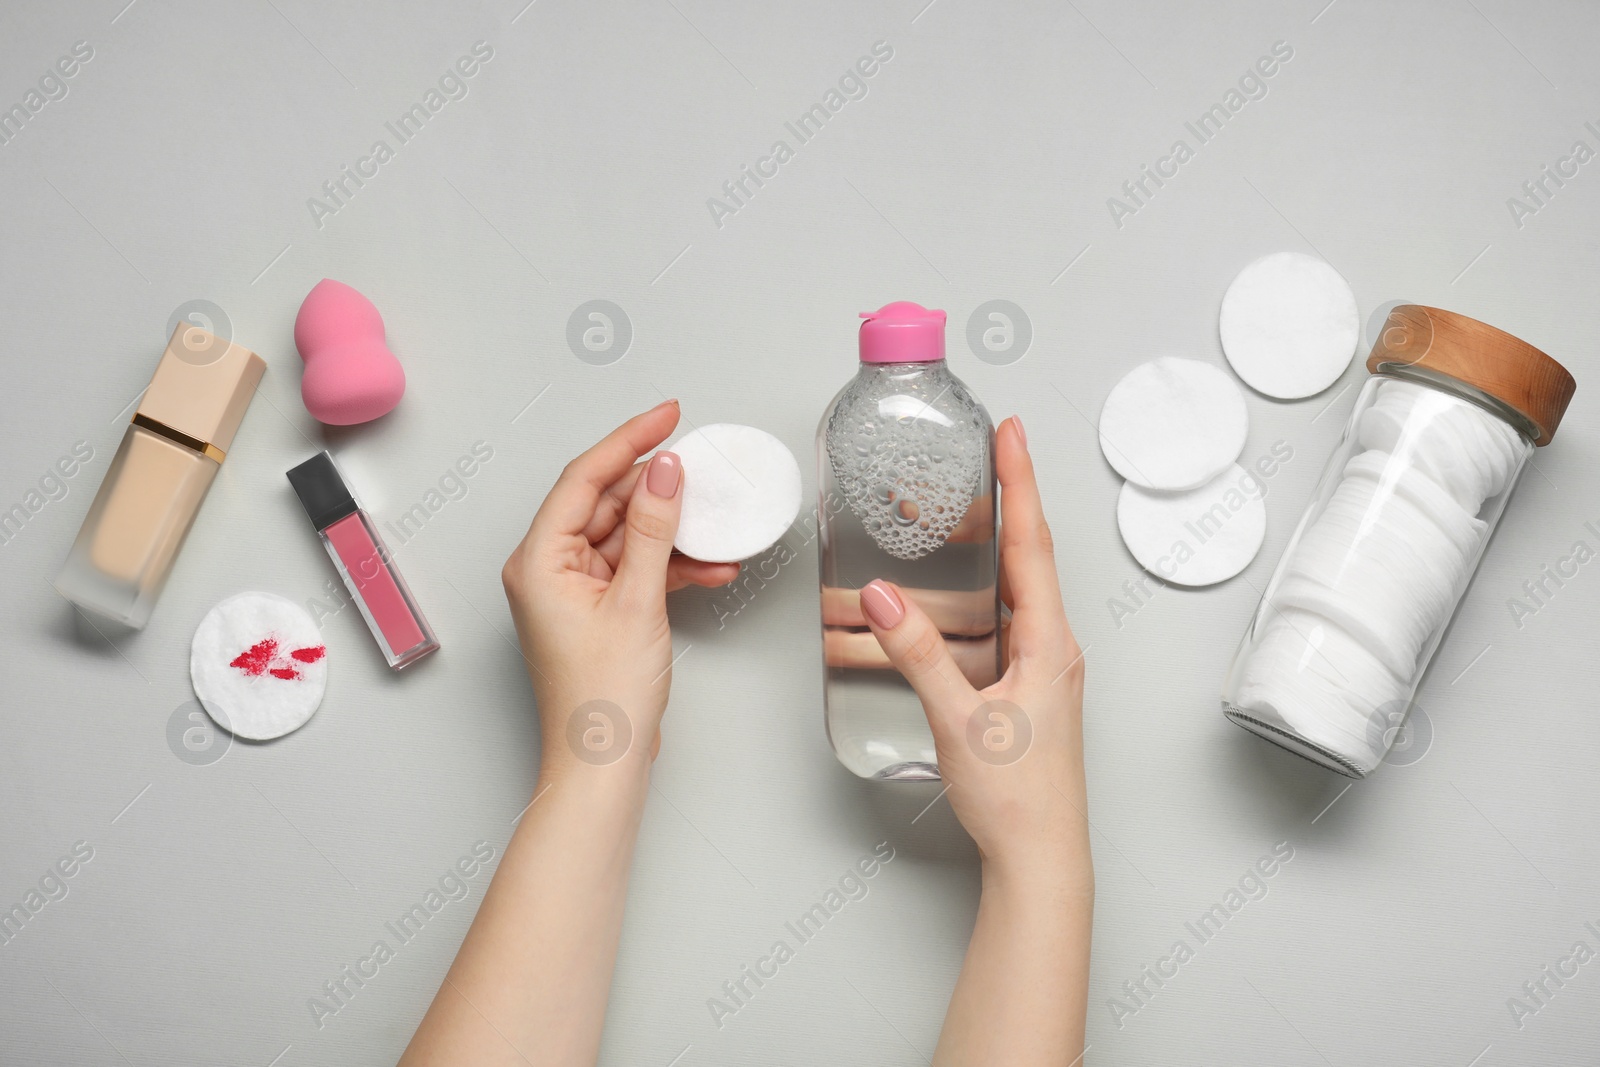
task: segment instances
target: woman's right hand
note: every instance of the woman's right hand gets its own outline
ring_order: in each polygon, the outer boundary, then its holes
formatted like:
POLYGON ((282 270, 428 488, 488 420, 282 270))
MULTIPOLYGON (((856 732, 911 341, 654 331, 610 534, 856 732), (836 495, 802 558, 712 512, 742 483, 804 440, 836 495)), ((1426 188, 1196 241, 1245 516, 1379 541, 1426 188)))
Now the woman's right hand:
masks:
POLYGON ((977 919, 932 1062, 945 1067, 1052 1067, 1081 1062, 1084 1046, 1094 885, 1088 830, 1081 722, 1084 676, 1083 656, 1064 615, 1051 542, 1021 424, 1014 416, 996 434, 996 466, 1001 488, 1001 597, 1012 610, 1001 680, 979 691, 964 678, 936 624, 913 599, 880 579, 862 588, 861 607, 883 650, 919 694, 935 739, 938 764, 953 810, 980 850, 984 867, 977 919))
POLYGON ((932 729, 941 776, 947 781, 952 808, 979 848, 986 862, 1006 867, 1050 862, 1054 878, 1066 877, 1087 890, 1092 887, 1081 721, 1084 678, 1084 659, 1064 613, 1050 535, 1020 421, 1014 417, 1005 421, 996 436, 996 466, 1001 488, 1000 566, 1002 599, 1012 610, 1002 679, 980 691, 968 683, 935 622, 914 601, 889 582, 874 581, 861 589, 862 612, 884 653, 918 693, 932 729))

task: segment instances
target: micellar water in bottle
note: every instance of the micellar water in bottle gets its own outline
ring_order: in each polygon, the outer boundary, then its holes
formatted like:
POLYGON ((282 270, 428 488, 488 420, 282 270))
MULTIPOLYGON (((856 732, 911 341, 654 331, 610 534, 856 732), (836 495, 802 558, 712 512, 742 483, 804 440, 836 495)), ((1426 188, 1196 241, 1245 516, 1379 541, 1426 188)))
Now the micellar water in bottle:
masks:
POLYGON ((858 589, 876 578, 891 581, 938 624, 961 672, 978 689, 993 683, 999 675, 999 614, 993 426, 984 407, 944 363, 945 312, 897 301, 861 316, 859 370, 829 406, 818 430, 820 562, 827 731, 839 760, 858 776, 881 779, 915 780, 939 778, 934 742, 918 697, 885 657, 862 617, 858 589))

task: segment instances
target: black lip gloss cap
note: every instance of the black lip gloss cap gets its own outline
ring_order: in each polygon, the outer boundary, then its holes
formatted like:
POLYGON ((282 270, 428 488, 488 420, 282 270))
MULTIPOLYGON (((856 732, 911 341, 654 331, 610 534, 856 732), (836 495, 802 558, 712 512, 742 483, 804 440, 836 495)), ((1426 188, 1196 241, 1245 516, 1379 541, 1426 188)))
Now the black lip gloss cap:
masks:
POLYGON ((359 506, 338 471, 329 452, 323 451, 287 471, 286 475, 311 522, 318 531, 359 510, 359 506))

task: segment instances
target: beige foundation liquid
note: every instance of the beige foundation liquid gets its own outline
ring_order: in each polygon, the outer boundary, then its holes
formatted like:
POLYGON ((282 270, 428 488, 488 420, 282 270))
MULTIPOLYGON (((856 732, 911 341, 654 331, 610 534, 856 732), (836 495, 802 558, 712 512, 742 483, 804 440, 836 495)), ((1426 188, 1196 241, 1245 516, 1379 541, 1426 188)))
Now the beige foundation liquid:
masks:
POLYGON ((72 602, 128 626, 142 628, 148 620, 196 515, 225 457, 266 365, 257 355, 196 327, 181 323, 172 338, 92 504, 66 562, 54 584, 72 602))

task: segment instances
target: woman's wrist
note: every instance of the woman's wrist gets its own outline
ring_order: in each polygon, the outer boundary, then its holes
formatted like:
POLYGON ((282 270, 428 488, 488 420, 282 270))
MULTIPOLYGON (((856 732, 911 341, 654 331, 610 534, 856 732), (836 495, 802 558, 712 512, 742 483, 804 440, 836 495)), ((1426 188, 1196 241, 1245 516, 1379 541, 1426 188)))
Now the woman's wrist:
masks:
POLYGON ((665 693, 624 693, 605 683, 540 687, 536 687, 536 696, 541 712, 541 768, 558 773, 572 764, 603 768, 626 763, 642 763, 648 771, 665 702, 665 693))
POLYGON ((547 788, 558 788, 580 794, 637 792, 648 787, 649 773, 653 763, 649 750, 650 740, 631 739, 621 752, 611 752, 568 745, 567 737, 559 736, 544 738, 535 795, 547 788))
POLYGON ((1093 859, 1087 840, 1075 838, 1068 840, 1054 840, 981 853, 983 894, 998 893, 1008 896, 1039 897, 1086 896, 1092 899, 1094 888, 1093 859))
POLYGON ((531 822, 562 826, 592 843, 629 836, 640 820, 649 792, 649 760, 642 754, 632 754, 614 764, 595 766, 570 758, 542 759, 532 795, 519 821, 519 829, 531 822))

